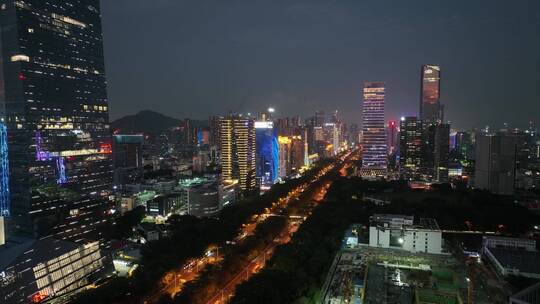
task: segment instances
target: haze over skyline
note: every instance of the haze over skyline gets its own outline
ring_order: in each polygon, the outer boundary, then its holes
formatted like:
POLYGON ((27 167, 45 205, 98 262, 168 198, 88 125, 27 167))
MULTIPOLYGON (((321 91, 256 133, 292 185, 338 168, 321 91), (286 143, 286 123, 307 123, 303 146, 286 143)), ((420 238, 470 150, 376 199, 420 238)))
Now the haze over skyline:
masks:
POLYGON ((540 77, 537 71, 540 67, 540 40, 537 36, 540 29, 540 2, 533 0, 522 0, 517 4, 506 1, 371 1, 241 1, 117 0, 102 2, 105 52, 112 120, 145 109, 151 109, 178 118, 187 117, 205 119, 212 114, 225 114, 231 111, 256 113, 270 106, 276 107, 278 117, 299 114, 306 118, 317 110, 339 110, 348 123, 361 123, 362 86, 364 81, 385 81, 387 87, 386 110, 387 119, 397 119, 402 115, 417 115, 419 110, 420 68, 425 62, 442 66, 441 101, 445 106, 445 120, 450 120, 455 128, 482 127, 486 125, 498 127, 507 122, 514 126, 524 127, 529 120, 540 123, 540 77))

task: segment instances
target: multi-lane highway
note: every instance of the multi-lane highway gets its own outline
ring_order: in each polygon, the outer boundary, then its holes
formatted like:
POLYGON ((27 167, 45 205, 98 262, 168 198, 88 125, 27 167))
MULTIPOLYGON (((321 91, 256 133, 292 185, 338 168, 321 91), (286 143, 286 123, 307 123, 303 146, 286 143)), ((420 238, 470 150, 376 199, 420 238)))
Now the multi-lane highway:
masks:
MULTIPOLYGON (((297 230, 299 226, 310 214, 312 208, 307 208, 303 210, 304 214, 296 214, 298 215, 288 217, 288 223, 284 229, 275 240, 262 251, 257 257, 250 261, 246 261, 245 266, 235 275, 233 279, 223 285, 223 287, 212 297, 207 302, 207 304, 220 304, 227 303, 228 301, 234 294, 236 287, 259 271, 264 267, 267 260, 273 255, 275 248, 279 245, 289 243, 292 236, 297 230)), ((329 181, 319 187, 309 200, 316 203, 322 200, 331 184, 329 181)))
MULTIPOLYGON (((301 185, 293 189, 285 196, 272 203, 271 207, 265 209, 262 213, 252 216, 250 220, 244 224, 235 238, 227 243, 232 244, 240 243, 248 236, 253 234, 258 225, 264 222, 268 217, 283 214, 287 209, 291 202, 297 202, 304 192, 309 189, 315 194, 308 200, 315 202, 322 201, 327 190, 330 186, 329 181, 323 184, 317 183, 325 176, 348 157, 350 153, 347 153, 332 163, 324 167, 314 176, 312 180, 301 185), (317 185, 318 189, 313 189, 314 185, 317 185)), ((169 272, 162 278, 162 282, 163 287, 145 300, 145 303, 154 303, 164 295, 173 296, 182 291, 184 284, 197 278, 201 271, 208 265, 214 263, 220 263, 219 247, 225 246, 228 244, 220 244, 209 247, 207 252, 212 253, 189 261, 180 268, 169 272)), ((305 214, 300 216, 296 215, 289 218, 287 227, 260 255, 251 261, 246 261, 245 267, 230 281, 223 285, 219 293, 215 295, 209 303, 219 303, 229 298, 233 293, 236 286, 252 274, 260 270, 264 265, 265 260, 271 255, 277 245, 286 243, 290 241, 290 237, 296 230, 298 226, 298 221, 303 221, 310 213, 309 209, 304 209, 305 214)), ((344 175, 344 165, 340 165, 339 172, 344 175)))

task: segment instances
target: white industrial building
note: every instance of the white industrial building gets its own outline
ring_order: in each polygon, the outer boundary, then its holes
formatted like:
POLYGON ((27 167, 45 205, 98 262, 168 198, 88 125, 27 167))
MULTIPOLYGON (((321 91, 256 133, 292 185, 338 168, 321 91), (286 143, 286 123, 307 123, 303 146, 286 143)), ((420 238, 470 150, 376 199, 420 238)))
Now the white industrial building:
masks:
POLYGON ((375 214, 370 219, 369 242, 369 247, 374 247, 405 250, 411 252, 417 252, 433 254, 442 254, 442 232, 434 219, 420 219, 419 223, 415 225, 413 216, 386 214, 375 214))

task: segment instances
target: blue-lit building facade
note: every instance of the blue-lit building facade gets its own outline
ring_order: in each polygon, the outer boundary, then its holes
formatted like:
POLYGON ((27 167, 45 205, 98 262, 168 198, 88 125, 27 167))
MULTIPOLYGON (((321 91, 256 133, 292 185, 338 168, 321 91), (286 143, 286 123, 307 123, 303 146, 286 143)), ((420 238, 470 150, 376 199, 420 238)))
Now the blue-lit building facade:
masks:
POLYGON ((11 204, 8 221, 8 233, 37 237, 54 236, 60 239, 82 242, 100 237, 95 232, 98 225, 105 222, 104 216, 111 207, 107 198, 110 193, 113 173, 112 160, 112 145, 109 127, 108 105, 102 39, 100 4, 99 0, 36 0, 14 1, 1 0, 0 20, 1 38, 0 85, 6 89, 0 91, 0 115, 7 128, 7 144, 9 156, 11 204))
POLYGON ((278 177, 279 165, 279 145, 276 131, 271 121, 255 121, 256 139, 256 175, 260 180, 261 185, 263 188, 267 188, 273 185, 276 181, 278 177))
POLYGON ((362 164, 362 176, 381 176, 386 174, 387 168, 387 137, 385 126, 385 84, 381 82, 369 82, 364 84, 363 97, 363 132, 362 147, 363 151, 362 164))
MULTIPOLYGON (((10 201, 9 168, 9 163, 7 141, 7 129, 5 125, 0 122, 0 217, 10 217, 10 201)), ((1 226, 0 229, 4 229, 1 226)))

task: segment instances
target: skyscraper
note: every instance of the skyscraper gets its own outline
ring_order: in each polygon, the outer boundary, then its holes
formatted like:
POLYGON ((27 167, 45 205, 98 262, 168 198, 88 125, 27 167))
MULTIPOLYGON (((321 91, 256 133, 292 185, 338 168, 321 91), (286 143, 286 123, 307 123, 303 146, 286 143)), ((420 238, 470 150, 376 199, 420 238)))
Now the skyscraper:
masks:
POLYGON ((292 171, 292 165, 291 161, 292 151, 291 152, 292 145, 292 141, 290 137, 286 136, 278 136, 279 146, 279 177, 284 178, 288 177, 292 171))
POLYGON ((449 146, 449 131, 450 126, 447 124, 443 124, 444 118, 444 108, 440 101, 441 70, 440 66, 436 65, 427 64, 422 66, 421 73, 420 118, 423 124, 423 146, 422 173, 425 180, 447 181, 449 146))
POLYGON ((440 124, 437 125, 435 132, 434 147, 434 179, 439 182, 448 182, 449 151, 450 135, 450 124, 440 124))
POLYGON ((421 167, 423 156, 422 150, 423 142, 422 122, 416 117, 402 117, 400 123, 400 131, 399 135, 400 139, 399 141, 400 147, 399 151, 400 157, 400 172, 403 177, 409 179, 418 179, 418 171, 421 167))
POLYGON ((291 137, 292 141, 291 154, 291 166, 293 171, 297 172, 301 169, 308 164, 308 153, 307 132, 307 128, 302 127, 298 127, 293 131, 294 135, 291 137))
POLYGON ((420 118, 426 123, 434 123, 443 121, 443 109, 440 102, 440 76, 441 70, 439 66, 435 65, 431 65, 423 65, 421 71, 421 89, 420 112, 420 118))
POLYGON ((338 154, 339 152, 341 142, 340 141, 341 134, 340 133, 340 124, 336 123, 324 123, 323 133, 324 141, 326 142, 327 150, 328 157, 334 156, 338 154))
POLYGON ((219 147, 220 145, 219 140, 220 142, 220 121, 223 117, 215 116, 210 116, 208 122, 209 120, 210 136, 210 145, 216 146, 219 147))
POLYGON ((518 140, 516 136, 505 134, 486 134, 479 136, 476 140, 476 150, 475 187, 488 190, 496 194, 500 194, 509 195, 513 194, 515 185, 515 176, 517 156, 518 140))
MULTIPOLYGON (((0 217, 10 217, 10 196, 9 173, 9 163, 7 141, 7 129, 5 125, 0 122, 0 217)), ((4 221, 2 220, 0 229, 2 230, 2 236, 4 229, 4 221)), ((0 245, 4 244, 1 241, 0 245)))
POLYGON ((50 1, 34 0, 19 1, 2 1, 0 15, 2 58, 0 66, 1 80, 0 109, 7 128, 11 176, 10 180, 11 202, 10 232, 39 236, 54 235, 60 238, 83 242, 94 234, 96 226, 104 221, 104 215, 110 206, 106 198, 110 193, 112 178, 112 154, 101 25, 100 4, 99 0, 54 0, 50 1))
POLYGON ((119 185, 130 183, 134 183, 142 181, 144 173, 143 162, 143 155, 144 135, 139 135, 115 134, 113 137, 113 144, 114 184, 119 185))
POLYGON ((279 145, 277 140, 276 131, 273 126, 273 121, 255 121, 256 139, 256 175, 261 181, 261 185, 267 188, 273 185, 277 180, 279 168, 279 145))
POLYGON ((240 188, 244 194, 248 194, 254 191, 256 186, 256 134, 253 119, 239 115, 231 115, 220 120, 220 140, 222 172, 222 179, 227 182, 230 181, 239 181, 240 188))
MULTIPOLYGON (((2 48, 0 65, 0 119, 8 129, 0 130, 0 154, 8 153, 10 203, 2 208, 2 214, 7 215, 8 237, 0 252, 2 283, 0 290, 0 303, 38 302, 78 290, 88 284, 88 278, 103 269, 103 256, 99 253, 103 239, 100 229, 108 220, 112 205, 108 199, 112 189, 112 144, 109 124, 107 92, 103 54, 100 0, 41 0, 7 1, 0 1, 0 44, 2 48)), ((2 158, 2 170, 8 167, 2 158)))
POLYGON ((388 151, 388 155, 392 155, 396 153, 398 148, 398 124, 393 120, 392 120, 388 122, 387 127, 387 139, 388 145, 387 143, 388 151))
POLYGON ((363 150, 362 175, 367 176, 380 176, 386 174, 387 166, 387 148, 385 124, 385 87, 384 83, 378 82, 368 82, 364 84, 363 97, 363 124, 362 129, 363 133, 362 146, 363 150))

